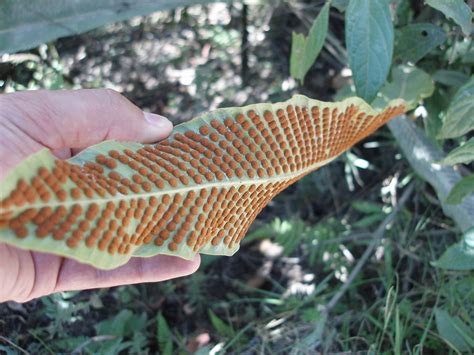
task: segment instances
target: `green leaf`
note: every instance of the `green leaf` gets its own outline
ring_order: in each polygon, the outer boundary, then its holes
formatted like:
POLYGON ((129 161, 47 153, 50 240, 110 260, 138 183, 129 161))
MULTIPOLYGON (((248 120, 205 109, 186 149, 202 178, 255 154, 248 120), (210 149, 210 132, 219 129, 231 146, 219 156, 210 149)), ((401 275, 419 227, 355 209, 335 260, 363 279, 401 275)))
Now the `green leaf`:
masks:
POLYGON ((426 4, 430 6, 443 13, 446 17, 450 18, 461 27, 465 35, 470 35, 472 31, 472 11, 468 4, 466 4, 464 0, 426 0, 426 4))
POLYGON ((474 47, 472 44, 472 36, 468 48, 464 54, 462 54, 462 60, 461 58, 462 63, 469 64, 473 64, 474 62, 474 47))
POLYGON ((380 91, 372 105, 375 107, 383 107, 394 98, 402 98, 406 102, 409 109, 413 108, 424 98, 430 97, 434 91, 434 84, 430 76, 422 70, 412 66, 403 65, 392 68, 391 81, 387 82, 380 91))
POLYGON ((474 270, 474 228, 471 228, 464 234, 461 242, 453 245, 448 248, 439 259, 432 263, 434 267, 451 270, 465 271, 474 270))
POLYGON ((380 204, 367 201, 355 201, 351 203, 351 205, 354 209, 358 211, 366 214, 379 213, 382 211, 383 205, 380 204))
POLYGON ((98 335, 105 335, 128 336, 132 336, 136 332, 140 332, 145 328, 146 324, 146 314, 137 315, 128 309, 124 309, 118 313, 115 317, 101 321, 94 326, 98 335))
POLYGON ((474 76, 471 77, 468 82, 459 89, 454 96, 448 109, 446 115, 439 137, 440 138, 455 138, 461 136, 474 129, 474 121, 473 117, 474 107, 474 76))
POLYGON ((333 7, 337 9, 341 12, 347 11, 346 10, 348 6, 350 0, 332 0, 331 3, 333 7))
POLYGON ((346 11, 346 26, 345 31, 346 45, 348 50, 349 64, 352 71, 357 94, 368 102, 372 102, 377 93, 384 83, 387 77, 391 65, 393 50, 394 34, 389 5, 388 1, 384 0, 351 0, 346 11))
POLYGON ((395 25, 399 27, 408 25, 409 24, 413 22, 414 14, 414 10, 412 7, 411 1, 409 0, 395 0, 397 1, 392 1, 392 6, 396 8, 395 25))
POLYGON ((208 314, 211 322, 214 328, 220 336, 225 337, 233 337, 235 332, 231 326, 227 324, 223 321, 210 309, 208 309, 208 314))
POLYGON ((353 223, 352 226, 355 228, 367 228, 383 220, 386 216, 385 214, 378 212, 380 213, 375 214, 371 214, 353 223))
POLYGON ((470 140, 461 146, 451 151, 444 159, 440 161, 440 164, 447 165, 463 164, 467 164, 474 160, 474 138, 471 138, 470 140))
POLYGON ((444 114, 445 110, 449 104, 450 100, 446 96, 443 90, 435 90, 432 95, 424 100, 423 105, 427 111, 427 116, 425 120, 425 131, 429 138, 435 141, 439 133, 443 123, 442 120, 441 115, 444 114))
POLYGON ((451 317, 446 311, 439 308, 435 308, 435 316, 437 328, 440 335, 448 344, 459 352, 468 352, 474 349, 474 332, 458 317, 451 317))
POLYGON ((324 6, 314 21, 307 38, 304 35, 293 32, 292 37, 292 44, 290 60, 290 73, 293 78, 303 83, 306 74, 313 64, 323 47, 327 33, 329 17, 330 1, 328 1, 324 6))
POLYGON ((469 76, 461 72, 453 70, 448 70, 440 69, 435 72, 432 76, 433 80, 438 83, 448 86, 458 87, 464 84, 469 80, 469 76))
POLYGON ((446 199, 446 204, 458 204, 462 202, 464 198, 474 192, 474 175, 470 175, 463 178, 457 182, 451 190, 446 199))
POLYGON ((427 23, 419 23, 417 24, 412 24, 404 27, 396 31, 395 34, 394 57, 415 63, 421 59, 432 50, 446 41, 446 34, 440 27, 427 23))
POLYGON ((160 0, 156 1, 144 0, 138 0, 126 2, 122 0, 103 0, 99 1, 91 0, 72 1, 66 0, 2 0, 0 4, 0 53, 10 53, 34 47, 45 42, 51 41, 57 38, 81 33, 108 23, 127 19, 134 16, 143 15, 156 11, 172 9, 178 7, 212 2, 212 0, 160 0))
POLYGON ((459 60, 463 63, 469 63, 470 59, 474 59, 472 57, 474 53, 472 47, 473 49, 473 45, 472 36, 467 38, 459 38, 455 40, 447 46, 447 50, 444 54, 444 60, 448 60, 449 63, 453 63, 459 60))
POLYGON ((0 345, 0 351, 2 351, 2 354, 9 355, 17 355, 18 353, 16 349, 2 345, 0 345))
POLYGON ((0 182, 0 241, 24 249, 47 252, 75 259, 103 269, 110 269, 124 264, 132 257, 148 257, 160 254, 174 255, 191 260, 198 253, 217 255, 233 255, 254 219, 273 197, 300 178, 328 163, 393 117, 405 111, 403 100, 393 100, 385 111, 376 111, 359 98, 352 98, 336 103, 327 103, 298 95, 287 101, 274 104, 265 103, 238 108, 228 108, 206 113, 186 123, 177 126, 167 139, 156 144, 108 141, 90 147, 67 161, 57 159, 46 149, 25 159, 0 182))
POLYGON ((119 354, 125 350, 129 351, 132 344, 128 341, 124 342, 122 337, 116 337, 118 338, 113 338, 109 340, 105 340, 91 343, 85 347, 86 353, 93 354, 110 355, 114 355, 119 354))
POLYGON ((167 355, 173 355, 173 339, 171 331, 167 322, 165 318, 160 311, 157 316, 157 340, 160 352, 160 354, 167 355))

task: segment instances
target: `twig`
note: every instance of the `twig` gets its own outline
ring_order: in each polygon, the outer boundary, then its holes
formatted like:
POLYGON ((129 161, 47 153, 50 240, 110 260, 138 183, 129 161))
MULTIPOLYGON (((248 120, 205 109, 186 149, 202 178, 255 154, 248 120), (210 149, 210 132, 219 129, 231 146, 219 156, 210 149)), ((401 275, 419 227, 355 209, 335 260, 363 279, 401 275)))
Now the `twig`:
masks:
POLYGON ((23 354, 31 354, 25 350, 8 339, 0 335, 0 341, 2 341, 6 343, 14 348, 23 354))
POLYGON ((337 304, 349 288, 352 283, 362 269, 369 258, 372 254, 385 233, 386 228, 394 219, 400 210, 404 205, 414 190, 414 186, 412 183, 404 192, 394 210, 386 217, 375 231, 373 240, 372 241, 351 272, 347 280, 327 304, 324 311, 327 315, 337 304))

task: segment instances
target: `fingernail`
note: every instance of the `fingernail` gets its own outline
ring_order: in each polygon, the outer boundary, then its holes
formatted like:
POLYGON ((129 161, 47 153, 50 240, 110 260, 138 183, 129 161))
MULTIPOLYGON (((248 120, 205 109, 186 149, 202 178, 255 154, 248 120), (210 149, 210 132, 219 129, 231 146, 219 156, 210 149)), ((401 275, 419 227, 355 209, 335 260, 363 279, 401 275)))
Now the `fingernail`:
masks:
POLYGON ((168 127, 173 124, 166 118, 162 116, 155 114, 147 112, 144 112, 144 116, 146 120, 147 121, 151 124, 157 127, 162 128, 168 128, 168 127))

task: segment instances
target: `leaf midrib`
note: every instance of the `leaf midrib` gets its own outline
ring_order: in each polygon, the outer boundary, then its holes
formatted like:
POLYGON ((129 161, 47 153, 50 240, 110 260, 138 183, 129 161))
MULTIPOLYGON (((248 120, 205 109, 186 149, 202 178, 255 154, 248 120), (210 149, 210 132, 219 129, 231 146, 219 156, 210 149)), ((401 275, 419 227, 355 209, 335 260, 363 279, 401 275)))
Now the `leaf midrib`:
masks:
POLYGON ((27 204, 29 205, 6 210, 5 213, 16 212, 31 208, 53 207, 64 206, 71 206, 77 204, 82 204, 80 205, 95 203, 103 204, 112 201, 128 200, 142 198, 147 198, 153 196, 161 196, 167 194, 174 195, 178 193, 183 193, 194 190, 209 189, 217 186, 218 188, 245 185, 258 184, 262 184, 286 180, 290 180, 292 178, 314 170, 327 164, 338 157, 340 155, 337 155, 330 158, 318 162, 303 169, 301 169, 291 173, 281 174, 274 177, 219 182, 220 181, 169 190, 163 190, 127 195, 121 195, 118 199, 115 195, 108 198, 93 199, 95 198, 82 199, 74 200, 69 198, 65 201, 56 201, 52 203, 32 204, 27 204))

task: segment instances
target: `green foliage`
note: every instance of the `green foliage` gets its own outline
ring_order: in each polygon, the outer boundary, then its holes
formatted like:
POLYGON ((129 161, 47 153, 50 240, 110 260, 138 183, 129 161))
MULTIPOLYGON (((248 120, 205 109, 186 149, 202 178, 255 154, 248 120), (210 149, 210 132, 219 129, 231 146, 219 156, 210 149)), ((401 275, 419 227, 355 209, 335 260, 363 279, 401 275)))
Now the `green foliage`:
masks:
POLYGON ((169 355, 173 354, 173 342, 172 333, 166 319, 160 311, 157 316, 157 340, 161 354, 165 355, 169 355))
POLYGON ((349 4, 349 1, 351 0, 332 0, 331 2, 333 7, 337 8, 340 12, 344 12, 349 4))
POLYGON ((17 353, 17 351, 13 348, 7 347, 9 346, 0 345, 0 351, 1 351, 6 355, 16 355, 17 353))
POLYGON ((474 270, 474 228, 469 230, 464 234, 461 242, 451 246, 444 253, 437 261, 433 262, 434 266, 445 269, 465 271, 470 270, 474 270))
POLYGON ((455 138, 463 135, 474 129, 474 121, 472 118, 472 112, 474 112, 474 76, 471 76, 468 82, 459 89, 453 97, 447 110, 445 119, 443 125, 439 134, 439 138, 455 138))
POLYGON ((474 331, 467 326, 459 317, 452 317, 444 310, 437 308, 435 311, 436 323, 438 331, 441 336, 448 344, 451 347, 458 352, 470 352, 474 350, 474 331))
POLYGON ((434 81, 440 84, 451 87, 458 87, 462 85, 470 79, 465 73, 459 71, 453 70, 440 69, 433 73, 432 77, 434 81))
POLYGON ((0 53, 10 53, 31 48, 45 42, 51 41, 57 38, 81 33, 108 23, 127 19, 131 17, 150 13, 154 11, 170 9, 181 6, 211 2, 213 0, 179 0, 175 1, 165 0, 156 1, 142 0, 130 2, 124 2, 120 0, 108 0, 99 2, 92 0, 71 1, 65 0, 56 1, 46 0, 5 0, 0 3, 0 53))
POLYGON ((351 0, 346 11, 345 23, 346 43, 349 59, 349 65, 352 70, 354 82, 357 94, 368 102, 372 102, 380 88, 382 87, 388 75, 390 69, 392 58, 394 42, 394 33, 388 0, 351 0))
POLYGON ((434 266, 444 269, 465 271, 466 270, 474 270, 474 253, 472 248, 466 248, 463 243, 457 243, 449 247, 437 261, 433 262, 434 266))
POLYGON ((292 44, 290 60, 290 73, 293 78, 300 81, 302 83, 306 74, 318 56, 323 46, 326 36, 328 28, 329 12, 331 2, 329 0, 323 7, 318 15, 315 19, 307 37, 302 34, 293 32, 292 37, 292 44))
MULTIPOLYGON (((430 75, 417 67, 405 65, 399 65, 392 68, 390 79, 386 81, 383 87, 381 88, 372 104, 373 107, 381 108, 391 101, 395 98, 399 98, 403 99, 409 109, 415 108, 422 99, 432 96, 435 89, 433 81, 430 75)), ((355 88, 352 86, 347 86, 339 92, 336 97, 340 100, 345 98, 352 97, 355 93, 355 88)))
POLYGON ((383 208, 383 205, 365 201, 355 201, 351 203, 351 204, 354 209, 364 214, 365 216, 357 221, 351 225, 355 228, 367 228, 379 223, 387 216, 383 208))
POLYGON ((474 138, 472 138, 462 145, 455 149, 450 152, 444 159, 439 162, 445 165, 466 164, 471 163, 474 159, 474 138))
MULTIPOLYGON (((348 234, 348 232, 340 222, 332 218, 312 226, 300 219, 283 219, 276 218, 275 220, 262 226, 249 234, 248 241, 267 238, 271 237, 275 242, 283 248, 282 253, 285 256, 289 256, 300 250, 305 245, 310 247, 304 247, 303 253, 306 255, 309 265, 314 266, 321 261, 324 252, 336 253, 337 249, 337 244, 330 242, 340 234, 348 234), (324 244, 324 248, 319 246, 324 244)), ((339 257, 334 257, 333 265, 323 265, 326 270, 336 265, 340 265, 341 261, 339 257)))
POLYGON ((59 334, 64 331, 68 324, 69 323, 75 323, 81 319, 75 315, 81 312, 89 312, 91 305, 87 302, 74 302, 72 299, 77 292, 67 292, 53 295, 49 298, 42 299, 43 306, 42 315, 55 321, 48 330, 53 335, 59 334))
POLYGON ((211 323, 214 328, 221 337, 227 337, 232 338, 235 334, 235 333, 231 326, 227 324, 221 319, 210 309, 208 311, 208 315, 211 323))
POLYGON ((455 184, 446 199, 446 203, 451 204, 458 204, 462 202, 464 198, 474 192, 474 175, 470 175, 463 178, 455 184))
POLYGON ((434 89, 434 85, 430 76, 425 72, 423 70, 416 67, 405 65, 393 67, 391 75, 391 80, 384 84, 373 104, 376 107, 383 107, 386 103, 391 101, 395 97, 403 98, 409 108, 414 108, 422 99, 432 96, 434 89))
POLYGON ((147 321, 147 317, 145 313, 139 315, 134 313, 126 309, 121 311, 113 318, 104 320, 100 322, 95 325, 95 329, 98 335, 113 335, 119 337, 128 337, 133 336, 134 333, 143 331, 147 321))
POLYGON ((140 354, 147 345, 147 339, 143 336, 147 323, 147 317, 146 313, 136 314, 126 308, 112 318, 103 320, 95 325, 96 334, 110 340, 106 340, 100 343, 95 344, 91 346, 91 351, 97 351, 103 353, 116 353, 120 351, 128 349, 131 352, 140 354))
POLYGON ((442 28, 435 25, 427 23, 421 23, 417 24, 410 24, 395 31, 394 57, 406 61, 415 63, 424 57, 435 48, 444 43, 446 39, 446 35, 442 28))
POLYGON ((460 26, 465 35, 470 35, 472 31, 472 10, 468 4, 463 0, 426 0, 426 4, 438 10, 443 13, 446 17, 450 18, 460 26))
MULTIPOLYGON (((474 140, 462 136, 474 129, 472 115, 474 104, 472 68, 463 64, 472 62, 472 37, 460 38, 457 31, 445 32, 448 27, 446 21, 439 21, 435 24, 425 23, 426 19, 437 15, 428 7, 424 7, 418 19, 410 1, 393 1, 395 30, 394 59, 379 54, 376 59, 380 60, 382 64, 370 63, 371 55, 385 46, 387 53, 391 53, 390 44, 387 27, 391 26, 392 21, 388 9, 388 2, 383 1, 377 2, 378 7, 385 10, 386 15, 381 15, 381 9, 376 16, 370 1, 351 0, 338 2, 336 7, 341 11, 346 11, 346 41, 349 57, 349 65, 352 70, 355 88, 347 86, 339 93, 339 97, 349 97, 355 93, 369 100, 376 97, 372 103, 375 107, 382 106, 394 97, 402 98, 408 103, 410 108, 416 108, 423 99, 428 116, 425 120, 425 128, 429 135, 439 139, 456 138, 465 143, 451 152, 441 163, 450 165, 462 163, 471 165, 474 155, 474 140), (380 74, 380 68, 387 69, 392 66, 390 78, 380 74), (377 84, 372 86, 372 90, 366 90, 368 80, 375 80, 377 84), (371 38, 373 27, 380 38, 371 38)), ((463 237, 462 242, 452 245, 433 265, 441 268, 453 270, 472 270, 474 260, 472 252, 472 233, 467 232, 463 237)), ((464 1, 428 1, 427 4, 443 13, 461 27, 465 35, 469 36, 472 31, 472 11, 464 1)), ((459 203, 474 191, 474 174, 464 178, 456 184, 446 200, 450 203, 459 203)), ((367 215, 352 225, 355 227, 367 227, 383 219, 383 213, 374 206, 355 202, 352 207, 367 215)), ((395 334, 394 348, 401 352, 401 341, 406 331, 396 310, 395 315, 395 334)), ((447 341, 455 342, 449 334, 449 327, 440 326, 440 312, 436 316, 439 330, 447 341)), ((467 350, 458 341, 460 349, 467 350)))

